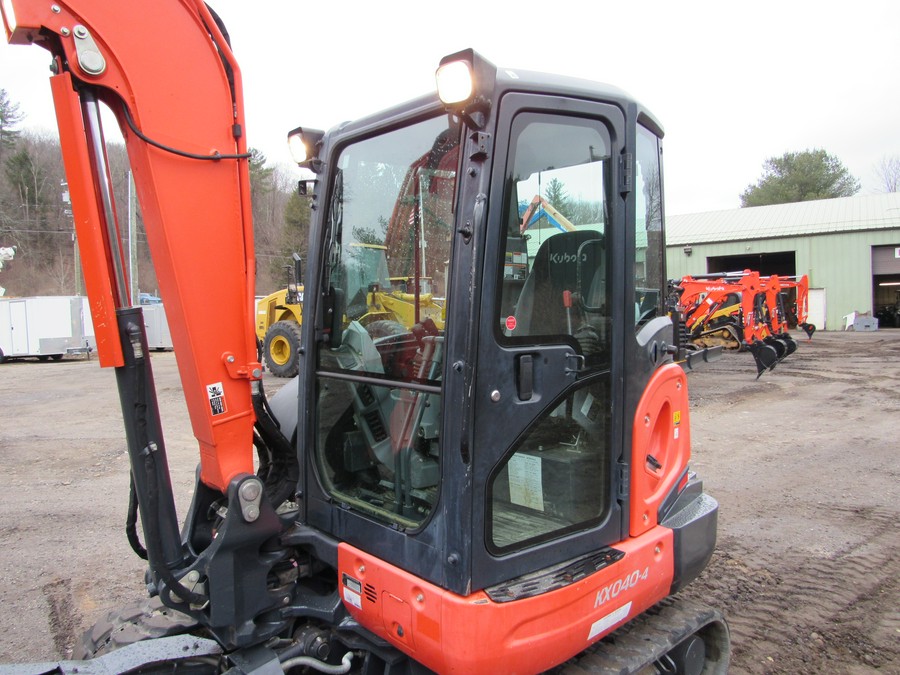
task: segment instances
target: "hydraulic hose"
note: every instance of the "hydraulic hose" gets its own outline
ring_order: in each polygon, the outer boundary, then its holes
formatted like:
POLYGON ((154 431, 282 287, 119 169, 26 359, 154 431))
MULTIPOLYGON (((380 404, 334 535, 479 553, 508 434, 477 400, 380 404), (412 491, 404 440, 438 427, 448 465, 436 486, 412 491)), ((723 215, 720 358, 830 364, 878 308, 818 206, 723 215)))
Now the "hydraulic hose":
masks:
POLYGON ((286 661, 281 664, 283 670, 286 674, 291 668, 302 666, 312 668, 317 671, 331 675, 341 675, 349 672, 353 656, 353 652, 348 651, 344 656, 340 665, 331 665, 309 656, 301 656, 295 657, 286 661))

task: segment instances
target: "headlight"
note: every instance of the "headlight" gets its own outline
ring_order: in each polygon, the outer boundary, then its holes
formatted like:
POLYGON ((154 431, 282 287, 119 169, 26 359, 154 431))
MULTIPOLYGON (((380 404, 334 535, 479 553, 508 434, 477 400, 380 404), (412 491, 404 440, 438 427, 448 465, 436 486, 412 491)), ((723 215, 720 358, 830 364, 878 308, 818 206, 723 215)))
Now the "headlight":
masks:
POLYGON ((453 61, 442 65, 438 68, 435 75, 436 79, 438 94, 442 102, 448 106, 464 103, 471 99, 474 92, 473 76, 470 64, 465 61, 453 61))
POLYGON ((472 49, 467 49, 447 56, 442 59, 436 72, 436 78, 439 98, 450 112, 463 118, 473 128, 482 129, 491 110, 497 74, 497 68, 472 49))
POLYGON ((292 133, 288 138, 288 145, 292 157, 297 164, 301 164, 305 162, 309 159, 309 154, 308 149, 304 141, 301 133, 292 133))
POLYGON ((297 164, 317 172, 321 169, 322 163, 318 158, 319 146, 324 136, 324 131, 299 127, 288 133, 288 144, 292 157, 297 164))
POLYGON ((17 28, 17 22, 14 8, 12 0, 2 0, 2 11, 7 30, 8 39, 17 28))

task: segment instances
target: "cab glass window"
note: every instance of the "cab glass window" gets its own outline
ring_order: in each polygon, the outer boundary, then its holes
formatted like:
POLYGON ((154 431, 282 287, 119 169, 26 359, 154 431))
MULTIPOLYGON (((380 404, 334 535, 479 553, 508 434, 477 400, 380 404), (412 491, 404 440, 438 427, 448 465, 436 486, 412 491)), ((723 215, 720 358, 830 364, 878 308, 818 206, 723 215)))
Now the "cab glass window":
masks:
POLYGON ((658 136, 638 124, 635 179, 636 209, 635 236, 636 251, 634 265, 635 291, 635 321, 638 328, 651 319, 663 314, 664 245, 662 235, 662 191, 659 142, 658 136))
POLYGON ((449 263, 460 132, 443 115, 346 146, 337 159, 339 169, 329 192, 326 285, 330 292, 333 315, 340 313, 341 321, 330 320, 330 338, 319 346, 317 354, 317 471, 326 490, 340 503, 401 527, 414 527, 424 522, 436 500, 439 486, 440 409, 447 270, 449 263))
POLYGON ((606 225, 608 218, 610 171, 609 135, 606 127, 595 121, 527 114, 516 117, 513 128, 514 144, 508 172, 509 190, 500 292, 497 304, 497 324, 501 342, 508 344, 532 343, 536 338, 562 340, 574 345, 590 367, 606 363, 609 319, 606 225))

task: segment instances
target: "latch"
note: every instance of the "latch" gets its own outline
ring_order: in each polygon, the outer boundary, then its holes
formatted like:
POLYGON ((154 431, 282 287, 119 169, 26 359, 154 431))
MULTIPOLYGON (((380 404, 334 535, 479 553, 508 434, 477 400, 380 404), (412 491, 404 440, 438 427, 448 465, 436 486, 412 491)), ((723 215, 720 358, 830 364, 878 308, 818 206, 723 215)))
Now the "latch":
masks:
POLYGON ((585 358, 583 355, 572 353, 567 353, 565 357, 566 361, 565 374, 577 374, 586 371, 585 358))

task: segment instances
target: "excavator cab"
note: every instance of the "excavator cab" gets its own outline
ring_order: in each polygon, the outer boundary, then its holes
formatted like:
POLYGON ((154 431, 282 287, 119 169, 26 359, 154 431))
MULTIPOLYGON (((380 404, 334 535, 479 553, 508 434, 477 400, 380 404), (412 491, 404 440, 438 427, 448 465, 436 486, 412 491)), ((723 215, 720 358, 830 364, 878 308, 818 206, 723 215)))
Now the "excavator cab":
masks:
MULTIPOLYGON (((276 394, 273 409, 296 411, 279 420, 283 429, 294 431, 301 463, 297 528, 285 541, 332 547, 342 607, 357 624, 438 672, 539 672, 560 663, 697 576, 710 557, 715 540, 715 505, 688 470, 687 391, 683 370, 672 362, 673 328, 662 307, 664 260, 659 126, 648 112, 619 91, 560 77, 552 88, 538 75, 497 69, 471 51, 449 59, 476 76, 463 103, 428 97, 331 130, 318 147, 315 221, 307 270, 305 315, 318 317, 314 330, 305 332, 300 381, 276 394), (390 277, 429 278, 444 298, 442 326, 424 318, 389 333, 354 320, 339 328, 332 319, 356 248, 363 244, 385 248, 390 277), (552 219, 521 217, 535 193, 555 202, 552 219), (487 630, 492 648, 479 650, 487 630)), ((707 652, 721 660, 724 643, 712 640, 707 652)))

